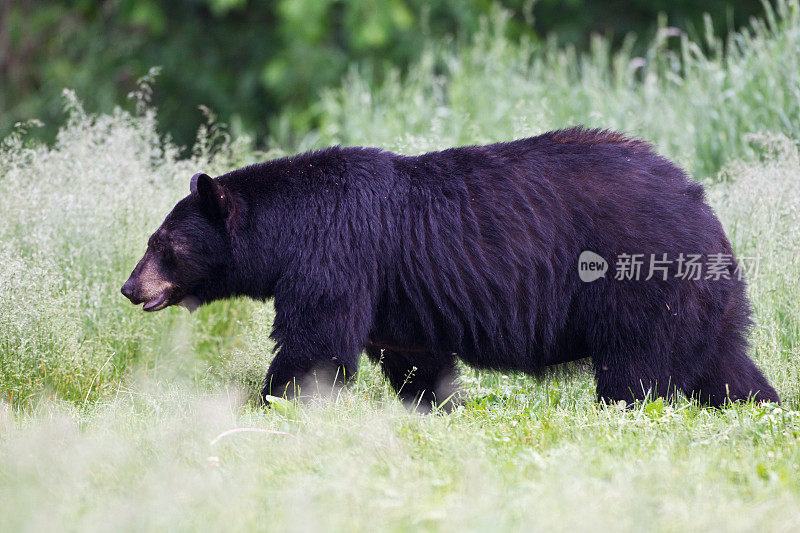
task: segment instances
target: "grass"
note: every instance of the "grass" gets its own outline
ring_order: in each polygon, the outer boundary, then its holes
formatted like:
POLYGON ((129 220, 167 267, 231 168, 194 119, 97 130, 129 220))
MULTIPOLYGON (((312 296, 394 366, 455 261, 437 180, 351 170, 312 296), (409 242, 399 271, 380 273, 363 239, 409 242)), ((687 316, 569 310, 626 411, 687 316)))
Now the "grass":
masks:
POLYGON ((379 401, 361 385, 343 394, 337 402, 273 412, 253 411, 241 405, 234 394, 198 395, 179 389, 128 392, 81 418, 70 410, 46 409, 3 421, 0 525, 4 530, 43 529, 69 524, 76 529, 92 529, 108 523, 132 530, 155 529, 381 530, 601 529, 711 530, 796 529, 800 429, 796 413, 777 408, 740 407, 719 413, 689 405, 644 407, 633 412, 600 408, 592 402, 589 383, 553 383, 546 387, 513 377, 472 391, 472 405, 449 416, 414 416, 392 401, 379 401), (239 432, 211 445, 213 437, 232 427, 251 427, 290 432, 293 436, 239 432))
POLYGON ((726 56, 702 56, 691 42, 675 57, 656 42, 648 64, 625 77, 631 58, 606 52, 602 42, 590 57, 531 44, 511 45, 490 24, 475 44, 457 51, 433 48, 408 76, 369 90, 356 72, 323 100, 324 129, 306 137, 305 144, 366 143, 414 153, 446 145, 507 139, 577 122, 627 129, 655 140, 660 150, 691 168, 708 186, 709 199, 723 222, 739 256, 757 258, 749 289, 756 315, 751 354, 783 397, 784 406, 739 405, 715 412, 682 399, 673 405, 651 400, 631 410, 596 405, 590 373, 581 365, 543 380, 464 369, 465 406, 448 415, 417 416, 403 409, 375 367, 365 361, 355 384, 333 400, 255 410, 248 402, 270 361, 272 307, 243 300, 215 303, 191 315, 177 308, 150 316, 127 304, 118 291, 154 229, 174 202, 188 192, 188 177, 200 169, 213 174, 283 152, 253 153, 246 139, 231 139, 212 122, 187 158, 155 132, 156 114, 144 104, 136 111, 87 116, 74 94, 66 93, 68 119, 53 147, 28 142, 22 127, 0 146, 0 479, 0 530, 89 529, 442 530, 793 530, 800 527, 800 175, 798 148, 798 4, 779 2, 775 19, 731 40, 739 45, 726 56), (234 433, 211 441, 233 427, 268 431, 234 433))
POLYGON ((463 144, 492 142, 529 136, 573 124, 623 130, 653 141, 664 155, 670 157, 699 178, 713 178, 728 160, 754 156, 759 148, 747 142, 746 134, 768 131, 800 139, 800 3, 781 0, 773 7, 766 3, 767 19, 753 21, 751 27, 720 42, 709 29, 703 42, 695 42, 665 22, 644 56, 633 56, 629 44, 614 52, 603 38, 593 39, 591 53, 583 55, 552 41, 512 43, 504 37, 505 17, 500 11, 469 46, 431 46, 403 79, 396 73, 376 88, 369 85, 369 76, 354 69, 340 88, 328 91, 320 103, 323 119, 318 135, 307 138, 307 142, 379 145, 411 153, 463 144))

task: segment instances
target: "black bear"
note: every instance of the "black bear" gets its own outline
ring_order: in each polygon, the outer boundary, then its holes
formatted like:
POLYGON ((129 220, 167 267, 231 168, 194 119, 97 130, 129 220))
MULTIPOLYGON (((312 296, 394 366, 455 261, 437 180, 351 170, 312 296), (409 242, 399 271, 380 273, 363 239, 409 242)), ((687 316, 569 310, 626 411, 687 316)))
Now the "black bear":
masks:
POLYGON ((583 358, 592 358, 600 402, 633 401, 652 395, 670 397, 678 390, 710 406, 743 399, 779 402, 778 395, 746 354, 750 311, 740 267, 720 223, 704 198, 703 188, 644 142, 610 131, 573 128, 506 143, 455 148, 409 157, 374 148, 334 147, 245 167, 215 178, 200 173, 191 178, 191 194, 180 201, 149 240, 146 253, 122 288, 123 295, 152 312, 174 304, 193 306, 236 295, 275 302, 274 338, 277 352, 266 376, 263 395, 293 394, 306 377, 317 372, 345 379, 354 376, 361 351, 379 363, 401 398, 429 406, 453 393, 457 359, 479 368, 539 373, 546 367, 583 358))

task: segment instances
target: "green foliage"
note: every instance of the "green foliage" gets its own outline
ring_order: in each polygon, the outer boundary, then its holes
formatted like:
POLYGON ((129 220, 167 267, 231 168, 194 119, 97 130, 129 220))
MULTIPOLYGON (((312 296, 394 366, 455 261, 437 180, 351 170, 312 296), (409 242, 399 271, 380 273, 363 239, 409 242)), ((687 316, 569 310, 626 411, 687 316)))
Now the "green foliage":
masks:
MULTIPOLYGON (((464 43, 480 27, 480 20, 492 10, 492 0, 280 0, 272 2, 247 2, 243 0, 19 0, 4 2, 0 8, 0 135, 6 135, 16 122, 38 117, 46 122, 40 135, 51 140, 61 120, 59 97, 62 87, 72 88, 82 95, 88 110, 108 112, 116 105, 124 103, 136 80, 154 66, 163 66, 163 75, 154 99, 160 110, 161 131, 169 133, 181 144, 189 144, 202 119, 197 107, 204 104, 236 128, 262 140, 267 134, 294 132, 316 127, 318 114, 315 106, 320 89, 336 85, 351 64, 360 64, 377 81, 390 69, 404 69, 416 60, 428 42, 438 42, 449 35, 464 43), (274 120, 282 112, 285 122, 274 120)), ((628 30, 650 35, 658 11, 666 12, 672 25, 702 28, 702 13, 710 10, 720 29, 736 28, 760 9, 759 0, 728 0, 714 3, 683 1, 650 3, 640 0, 611 4, 597 0, 577 3, 558 0, 505 0, 499 3, 512 15, 506 27, 511 40, 555 35, 585 47, 591 32, 613 35, 616 44, 628 30)))
POLYGON ((761 1, 735 0, 716 2, 701 2, 694 0, 630 0, 623 2, 599 2, 576 0, 537 0, 534 7, 535 22, 534 27, 544 35, 556 35, 560 41, 589 46, 591 33, 599 33, 619 44, 630 32, 649 37, 657 14, 667 14, 670 25, 683 29, 698 39, 704 32, 704 18, 707 14, 721 30, 719 35, 723 36, 728 33, 748 24, 750 17, 760 13, 761 1))
POLYGON ((506 37, 507 14, 497 11, 476 35, 473 44, 456 49, 430 46, 403 77, 396 71, 375 87, 368 76, 354 68, 341 87, 327 91, 322 98, 319 138, 309 140, 318 144, 342 143, 349 145, 374 144, 391 149, 414 152, 470 143, 509 140, 577 124, 622 130, 654 142, 660 150, 700 178, 713 177, 729 159, 749 157, 757 153, 746 134, 766 130, 800 138, 800 9, 797 2, 781 2, 765 21, 754 21, 750 27, 720 40, 709 30, 701 43, 663 25, 640 57, 632 53, 629 43, 616 53, 606 40, 595 38, 588 53, 536 41, 514 42, 506 37))

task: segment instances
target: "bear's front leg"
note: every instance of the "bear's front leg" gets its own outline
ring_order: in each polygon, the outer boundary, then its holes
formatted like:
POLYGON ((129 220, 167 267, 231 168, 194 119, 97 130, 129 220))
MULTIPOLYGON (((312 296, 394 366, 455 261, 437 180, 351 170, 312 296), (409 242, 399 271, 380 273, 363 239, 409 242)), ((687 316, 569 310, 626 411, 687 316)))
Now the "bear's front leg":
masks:
POLYGON ((324 355, 319 353, 312 355, 308 352, 297 352, 283 347, 273 360, 267 373, 262 393, 262 400, 268 405, 267 396, 285 397, 289 399, 301 396, 326 395, 355 376, 357 369, 357 358, 335 356, 330 354, 324 355))
POLYGON ((271 396, 292 398, 297 396, 328 395, 339 385, 355 377, 361 348, 369 321, 356 312, 358 305, 348 305, 346 298, 326 298, 312 306, 301 304, 308 299, 298 295, 281 301, 276 298, 276 315, 271 336, 276 342, 279 349, 266 375, 262 397, 271 396))

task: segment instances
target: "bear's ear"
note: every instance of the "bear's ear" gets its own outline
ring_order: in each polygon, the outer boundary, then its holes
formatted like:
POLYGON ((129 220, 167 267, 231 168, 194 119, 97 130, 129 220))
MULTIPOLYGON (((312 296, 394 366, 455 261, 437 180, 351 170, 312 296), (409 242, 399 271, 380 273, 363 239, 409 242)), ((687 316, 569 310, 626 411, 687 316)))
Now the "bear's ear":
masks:
POLYGON ((190 181, 190 188, 191 194, 197 196, 200 202, 201 209, 207 214, 214 217, 227 218, 230 211, 230 200, 228 197, 228 191, 216 181, 206 174, 202 173, 198 173, 193 175, 190 181))

